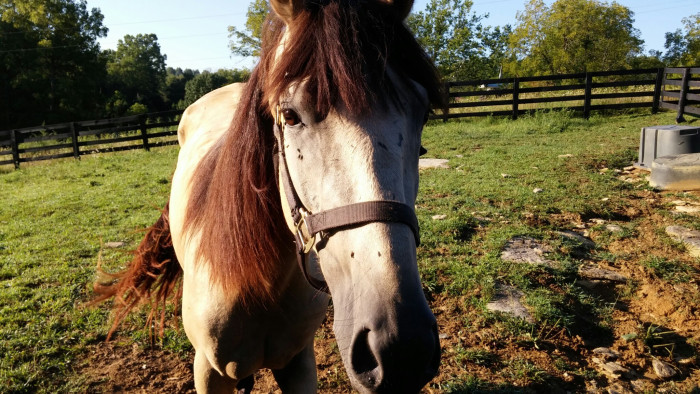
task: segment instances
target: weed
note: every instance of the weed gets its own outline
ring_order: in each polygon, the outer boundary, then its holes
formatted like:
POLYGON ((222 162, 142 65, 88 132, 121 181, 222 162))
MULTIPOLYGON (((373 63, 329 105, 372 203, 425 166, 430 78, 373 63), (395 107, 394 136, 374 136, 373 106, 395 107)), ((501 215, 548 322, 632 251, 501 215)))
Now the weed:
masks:
POLYGON ((649 273, 654 276, 675 283, 679 283, 688 282, 693 276, 697 274, 697 270, 691 266, 675 260, 667 260, 667 259, 655 256, 651 256, 641 262, 641 265, 646 268, 649 273))

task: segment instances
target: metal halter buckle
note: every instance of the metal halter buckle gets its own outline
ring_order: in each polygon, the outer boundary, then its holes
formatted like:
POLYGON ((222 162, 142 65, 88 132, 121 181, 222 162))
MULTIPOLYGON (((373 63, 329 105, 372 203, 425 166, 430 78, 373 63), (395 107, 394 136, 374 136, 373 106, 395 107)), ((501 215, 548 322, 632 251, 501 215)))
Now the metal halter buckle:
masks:
POLYGON ((316 239, 315 234, 311 234, 306 218, 311 214, 303 208, 299 208, 300 218, 296 224, 297 236, 298 240, 301 241, 304 246, 303 250, 305 254, 310 252, 314 245, 316 239))

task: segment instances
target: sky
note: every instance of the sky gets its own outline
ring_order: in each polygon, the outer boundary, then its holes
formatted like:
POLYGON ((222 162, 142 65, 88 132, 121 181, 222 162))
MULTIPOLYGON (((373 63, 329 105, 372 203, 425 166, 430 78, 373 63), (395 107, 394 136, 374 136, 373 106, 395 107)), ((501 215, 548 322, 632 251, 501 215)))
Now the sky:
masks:
MULTIPOLYGON (((215 71, 221 68, 250 68, 255 64, 254 59, 231 56, 229 48, 228 27, 232 25, 240 29, 244 28, 249 0, 87 0, 88 8, 99 8, 104 16, 104 24, 109 30, 108 36, 99 40, 102 49, 116 49, 118 40, 128 35, 156 33, 163 54, 167 56, 166 64, 170 67, 186 69, 215 71)), ((665 33, 681 28, 683 18, 700 12, 700 0, 616 0, 634 12, 635 26, 641 33, 641 38, 645 41, 644 50, 664 50, 665 33)), ((507 24, 516 25, 516 12, 522 11, 527 0, 474 0, 472 10, 478 15, 490 14, 481 22, 485 25, 500 26, 507 24)), ((425 10, 428 0, 415 0, 413 12, 425 10)), ((548 5, 555 0, 545 0, 548 5)))

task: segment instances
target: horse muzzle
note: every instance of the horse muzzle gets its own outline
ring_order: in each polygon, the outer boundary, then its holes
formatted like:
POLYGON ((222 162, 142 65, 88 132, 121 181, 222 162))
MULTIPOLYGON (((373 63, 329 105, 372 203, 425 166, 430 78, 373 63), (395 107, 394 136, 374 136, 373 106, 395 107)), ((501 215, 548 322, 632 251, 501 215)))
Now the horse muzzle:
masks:
POLYGON ((373 328, 364 327, 356 331, 352 339, 349 351, 349 361, 346 365, 349 373, 357 389, 362 392, 375 393, 416 393, 431 380, 438 372, 441 353, 435 319, 431 314, 419 319, 413 318, 404 322, 398 322, 398 332, 378 325, 373 328))

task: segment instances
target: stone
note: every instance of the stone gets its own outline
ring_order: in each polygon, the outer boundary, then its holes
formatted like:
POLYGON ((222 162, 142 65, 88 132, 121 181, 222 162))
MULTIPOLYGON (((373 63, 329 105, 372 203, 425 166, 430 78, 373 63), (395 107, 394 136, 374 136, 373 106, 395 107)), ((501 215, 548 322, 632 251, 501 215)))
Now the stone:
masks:
POLYGON ((556 231, 556 233, 563 238, 580 243, 584 247, 588 249, 595 249, 595 243, 591 240, 576 232, 568 230, 564 230, 562 231, 556 231))
POLYGON ((563 155, 558 155, 558 158, 570 158, 575 156, 572 154, 561 154, 563 155))
POLYGON ((441 214, 437 215, 432 216, 432 219, 435 220, 443 220, 447 218, 447 215, 441 214))
POLYGON ((533 188, 533 193, 538 194, 543 192, 544 190, 540 188, 535 188, 534 190, 533 188))
POLYGON ((605 229, 610 232, 616 233, 620 233, 624 231, 624 230, 621 226, 614 224, 609 224, 605 226, 605 229))
POLYGON ((681 226, 668 226, 666 229, 666 233, 674 239, 679 242, 683 243, 687 249, 690 255, 694 257, 700 257, 700 231, 694 230, 689 229, 681 226))
POLYGON ((591 280, 604 280, 623 283, 627 282, 628 278, 616 272, 611 270, 594 267, 582 267, 579 271, 579 275, 584 278, 591 280))
POLYGON ((691 214, 695 214, 700 213, 700 206, 688 205, 679 205, 675 207, 675 211, 681 213, 691 214))
POLYGON ((521 300, 524 296, 524 293, 514 287, 506 285, 500 285, 492 301, 487 304, 486 308, 491 311, 506 313, 531 323, 535 322, 534 320, 529 312, 522 303, 521 300))
POLYGON ((592 350, 593 353, 599 356, 604 360, 607 361, 611 360, 615 360, 619 357, 619 353, 609 348, 603 347, 599 347, 592 350))
POLYGON ((447 159, 424 158, 420 158, 419 161, 419 169, 436 168, 440 168, 444 169, 449 168, 447 159))
POLYGON ((501 173, 501 177, 504 178, 509 178, 512 176, 509 174, 505 173, 501 173))
POLYGON ((662 361, 657 359, 653 359, 652 364, 654 371, 656 375, 663 379, 667 379, 672 377, 676 375, 676 371, 673 366, 668 363, 662 361))
POLYGON ((108 242, 104 244, 105 249, 106 248, 112 248, 112 249, 116 248, 120 248, 125 246, 127 244, 124 242, 108 242))
POLYGON ((549 251, 549 247, 537 240, 529 237, 515 237, 507 242, 500 256, 502 260, 519 263, 526 263, 536 265, 554 266, 554 262, 545 258, 544 254, 549 251))
POLYGON ((633 394, 633 391, 632 391, 628 389, 618 382, 616 382, 606 388, 607 393, 610 394, 633 394))
POLYGON ((630 370, 624 367, 616 362, 607 362, 604 360, 593 356, 592 361, 598 365, 602 372, 611 377, 615 378, 619 378, 629 374, 630 370))

